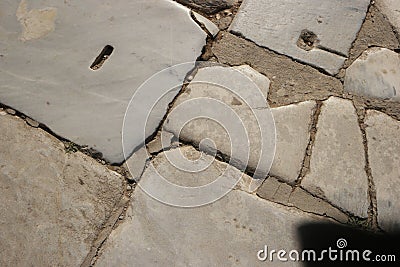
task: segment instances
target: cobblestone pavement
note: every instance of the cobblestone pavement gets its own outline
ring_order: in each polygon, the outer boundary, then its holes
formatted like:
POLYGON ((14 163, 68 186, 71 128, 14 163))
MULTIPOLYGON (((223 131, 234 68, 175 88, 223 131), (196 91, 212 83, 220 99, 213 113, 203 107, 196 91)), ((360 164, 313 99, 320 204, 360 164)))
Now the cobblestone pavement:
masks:
MULTIPOLYGON (((264 266, 257 253, 265 247, 291 250, 303 248, 298 229, 310 223, 328 223, 376 233, 391 233, 400 229, 400 1, 394 0, 268 0, 215 0, 61 1, 5 0, 0 3, 0 181, 0 266, 264 266)), ((275 261, 272 266, 303 266, 299 261, 275 261)))

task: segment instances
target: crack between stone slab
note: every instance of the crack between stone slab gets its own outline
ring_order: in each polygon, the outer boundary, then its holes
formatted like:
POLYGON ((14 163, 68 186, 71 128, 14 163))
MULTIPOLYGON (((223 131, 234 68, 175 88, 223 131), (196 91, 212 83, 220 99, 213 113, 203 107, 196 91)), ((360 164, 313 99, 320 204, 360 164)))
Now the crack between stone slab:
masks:
MULTIPOLYGON (((246 37, 241 33, 236 31, 231 30, 230 33, 247 41, 250 42, 260 48, 264 49, 269 52, 274 53, 278 55, 283 56, 290 59, 294 62, 298 63, 305 66, 309 66, 315 69, 321 73, 328 76, 338 79, 336 76, 338 74, 331 74, 321 67, 315 65, 290 56, 282 53, 280 53, 265 46, 258 44, 252 40, 246 37)), ((222 31, 220 33, 222 34, 226 31, 222 31)))
MULTIPOLYGON (((126 211, 130 203, 131 198, 134 188, 136 184, 132 184, 132 189, 127 193, 126 187, 126 183, 124 183, 125 187, 125 191, 124 195, 119 204, 114 210, 114 211, 110 216, 102 230, 98 233, 96 240, 94 241, 91 249, 81 265, 83 267, 93 266, 96 262, 100 254, 102 248, 114 229, 121 223, 124 221, 126 211)), ((201 55, 196 59, 196 63, 193 69, 188 72, 185 77, 184 81, 181 88, 178 93, 175 97, 169 104, 166 112, 163 118, 160 122, 156 130, 152 135, 147 138, 146 137, 145 146, 156 138, 157 134, 161 129, 173 106, 175 102, 184 91, 194 75, 197 73, 198 67, 197 61, 201 59, 207 51, 207 44, 212 40, 208 37, 206 41, 206 45, 203 47, 201 55)), ((146 159, 146 163, 144 168, 139 178, 140 179, 149 165, 153 158, 165 150, 164 149, 158 153, 157 153, 150 158, 146 159)), ((122 166, 126 161, 125 159, 123 162, 117 165, 122 166)), ((142 146, 133 151, 132 154, 142 147, 142 146)), ((129 180, 125 175, 125 180, 129 180)))
POLYGON ((208 37, 213 39, 213 35, 211 33, 204 24, 205 23, 200 22, 196 17, 193 11, 192 10, 188 11, 190 12, 190 16, 195 23, 208 35, 208 37))
POLYGON ((343 53, 327 47, 321 45, 317 45, 316 48, 329 53, 342 57, 347 59, 348 57, 347 55, 343 54, 343 53))
MULTIPOLYGON (((369 219, 367 218, 363 218, 355 215, 345 210, 341 207, 337 206, 326 199, 300 186, 300 188, 313 197, 318 199, 326 203, 335 208, 344 214, 349 218, 347 225, 354 225, 356 224, 350 222, 354 221, 363 222, 369 219)), ((370 227, 369 223, 365 225, 357 225, 367 230, 375 231, 375 229, 370 227)))
POLYGON ((125 186, 124 193, 120 201, 114 206, 113 210, 110 215, 106 222, 103 224, 102 228, 98 233, 95 240, 93 242, 91 248, 89 252, 80 266, 83 267, 87 267, 94 266, 97 260, 101 255, 101 251, 107 241, 113 230, 115 230, 120 224, 124 222, 126 216, 126 212, 130 204, 131 197, 134 189, 133 185, 129 191, 125 182, 124 181, 123 186, 125 186))
POLYGON ((368 208, 368 218, 369 222, 374 229, 379 229, 377 217, 378 214, 377 207, 376 189, 371 170, 369 159, 368 146, 368 142, 366 134, 366 127, 365 123, 366 111, 364 108, 359 107, 352 102, 357 114, 359 127, 362 134, 363 143, 364 149, 365 164, 364 169, 366 173, 368 181, 368 198, 370 206, 368 208))
POLYGON ((309 173, 310 169, 310 165, 313 148, 314 148, 315 140, 318 128, 317 129, 318 121, 320 116, 321 110, 323 103, 324 100, 318 100, 315 102, 317 102, 316 106, 313 111, 312 117, 311 124, 309 128, 310 135, 309 140, 304 157, 299 175, 295 182, 295 186, 300 186, 302 181, 307 174, 309 173))
POLYGON ((374 1, 373 0, 370 6, 375 6, 376 10, 380 13, 389 24, 390 25, 395 36, 399 44, 400 44, 400 33, 393 24, 392 24, 390 19, 383 13, 382 12, 379 8, 380 7, 376 6, 374 1))
POLYGON ((0 109, 4 109, 9 115, 17 117, 23 120, 30 126, 34 128, 40 129, 44 131, 50 135, 63 143, 65 148, 66 153, 75 152, 79 151, 88 156, 92 158, 98 162, 103 165, 110 165, 108 161, 102 157, 102 153, 92 148, 90 148, 86 145, 80 145, 73 142, 68 139, 57 134, 44 124, 37 121, 23 113, 12 107, 2 103, 0 103, 0 109), (37 123, 37 126, 32 126, 29 120, 33 121, 33 122, 37 123), (68 151, 68 146, 72 150, 68 151), (9 112, 12 111, 12 113, 9 112))
MULTIPOLYGON (((286 204, 261 197, 259 194, 255 193, 256 194, 251 194, 256 196, 260 201, 264 201, 273 203, 287 208, 293 208, 301 212, 312 215, 327 219, 327 218, 330 219, 334 220, 334 221, 344 225, 349 225, 346 223, 341 222, 333 217, 326 215, 322 215, 318 213, 313 212, 304 210, 294 205, 290 204, 291 203, 286 204)), ((346 213, 343 214, 347 215, 346 213)), ((328 204, 330 204, 329 202, 328 204)))

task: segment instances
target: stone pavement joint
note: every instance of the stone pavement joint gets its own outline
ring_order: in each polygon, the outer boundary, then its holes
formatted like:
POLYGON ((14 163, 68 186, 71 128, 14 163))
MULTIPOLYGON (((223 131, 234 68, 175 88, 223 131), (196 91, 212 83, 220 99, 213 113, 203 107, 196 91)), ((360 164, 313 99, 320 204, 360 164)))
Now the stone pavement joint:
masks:
POLYGON ((266 179, 261 187, 256 192, 259 197, 289 207, 294 207, 304 212, 322 216, 326 216, 344 224, 348 223, 349 215, 324 200, 313 195, 301 188, 296 186, 292 186, 271 176, 266 179))
POLYGON ((315 141, 315 135, 316 137, 318 119, 320 115, 322 105, 323 101, 317 101, 317 104, 313 113, 312 120, 310 127, 310 133, 309 142, 307 146, 306 151, 299 176, 296 181, 296 185, 300 185, 302 180, 306 174, 310 171, 310 162, 314 145, 315 141))
POLYGON ((360 109, 356 104, 355 106, 357 111, 359 124, 362 135, 364 148, 365 162, 365 172, 367 176, 368 180, 368 196, 370 204, 368 211, 368 222, 372 228, 376 229, 378 228, 377 213, 377 207, 376 188, 371 170, 369 152, 368 141, 366 133, 366 123, 365 125, 366 114, 367 114, 365 109, 360 109))
POLYGON ((270 106, 273 107, 311 100, 321 100, 333 95, 340 96, 343 91, 343 85, 338 79, 321 73, 313 67, 296 62, 286 56, 278 55, 264 48, 259 47, 254 43, 243 39, 230 33, 222 32, 218 36, 212 47, 212 51, 220 63, 232 66, 247 64, 262 74, 270 78, 271 84, 268 99, 270 106))
POLYGON ((331 97, 323 103, 317 125, 317 130, 312 155, 310 162, 310 172, 301 180, 301 186, 308 191, 328 200, 336 206, 341 208, 355 215, 363 218, 367 217, 367 212, 369 207, 368 192, 368 178, 365 172, 365 152, 362 135, 359 125, 357 114, 352 102, 344 99, 331 97))

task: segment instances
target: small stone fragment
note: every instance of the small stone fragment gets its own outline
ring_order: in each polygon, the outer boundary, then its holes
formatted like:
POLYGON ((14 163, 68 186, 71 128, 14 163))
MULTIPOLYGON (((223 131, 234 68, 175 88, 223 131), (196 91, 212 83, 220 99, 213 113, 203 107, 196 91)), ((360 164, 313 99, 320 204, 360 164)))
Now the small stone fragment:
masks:
POLYGON ((36 128, 39 127, 39 123, 36 121, 28 117, 25 119, 28 124, 29 125, 36 128))
POLYGON ((400 55, 386 48, 371 48, 366 51, 347 69, 345 78, 344 87, 345 91, 358 95, 369 97, 384 99, 388 99, 396 101, 400 101, 400 55))
POLYGON ((148 160, 149 156, 145 147, 142 147, 131 156, 127 159, 124 165, 131 175, 134 181, 138 182, 140 179, 146 165, 146 161, 148 160))
POLYGON ((198 22, 202 23, 204 26, 213 37, 214 37, 218 34, 219 30, 219 28, 212 22, 203 16, 195 12, 193 12, 193 14, 198 22))
POLYGON ((6 112, 11 115, 15 115, 16 113, 16 111, 12 109, 8 108, 7 107, 6 112))

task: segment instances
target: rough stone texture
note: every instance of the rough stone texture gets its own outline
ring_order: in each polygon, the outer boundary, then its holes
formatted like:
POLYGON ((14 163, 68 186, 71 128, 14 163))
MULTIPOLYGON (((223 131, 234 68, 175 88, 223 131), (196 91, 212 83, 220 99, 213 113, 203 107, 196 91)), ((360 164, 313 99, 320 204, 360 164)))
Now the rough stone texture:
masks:
POLYGON ((228 156, 232 159, 231 163, 240 169, 250 168, 256 171, 257 178, 266 177, 272 162, 275 145, 275 129, 272 114, 268 107, 265 99, 268 94, 269 79, 248 67, 241 67, 237 70, 233 68, 218 66, 199 69, 196 75, 183 94, 178 97, 163 127, 181 139, 196 144, 198 147, 203 139, 208 138, 212 140, 215 145, 202 147, 210 152, 219 151, 228 156))
POLYGON ((378 215, 378 224, 385 230, 400 230, 400 198, 399 194, 400 174, 400 122, 380 112, 370 110, 367 113, 366 122, 365 120, 368 146, 368 152, 370 165, 373 179, 375 184, 376 192, 378 215))
POLYGON ((248 192, 254 192, 261 185, 263 180, 259 179, 254 179, 228 164, 216 160, 213 156, 200 152, 189 146, 184 146, 163 152, 154 158, 147 167, 139 183, 140 187, 154 198, 166 203, 174 206, 185 207, 201 206, 216 200, 220 198, 233 189, 238 189, 248 192), (150 177, 142 181, 146 172, 150 177), (176 185, 181 188, 172 187, 171 184, 176 185))
POLYGON ((399 35, 400 33, 400 2, 397 0, 376 0, 376 4, 379 9, 389 20, 396 30, 399 35))
POLYGON ((135 181, 139 181, 142 174, 145 168, 147 160, 150 158, 150 154, 149 156, 146 149, 144 146, 142 148, 135 152, 132 156, 128 158, 124 164, 127 169, 128 169, 131 176, 135 181))
POLYGON ((63 144, 42 130, 30 127, 21 119, 8 115, 0 114, 0 211, 1 215, 0 224, 0 266, 79 266, 90 250, 93 241, 114 208, 121 199, 123 194, 123 178, 80 152, 70 154, 66 154, 63 144))
POLYGON ((239 1, 237 0, 175 0, 178 2, 189 7, 190 7, 208 14, 213 14, 224 9, 230 8, 239 1))
MULTIPOLYGON (((113 232, 105 245, 101 255, 96 263, 96 266, 128 266, 132 265, 145 266, 225 266, 229 265, 250 266, 265 266, 265 262, 258 261, 256 253, 266 245, 270 248, 278 248, 298 249, 300 244, 296 232, 297 227, 306 222, 315 222, 317 217, 265 201, 240 190, 234 190, 224 197, 209 205, 193 209, 178 208, 165 205, 153 199, 137 187, 134 193, 131 205, 128 210, 126 221, 113 232)), ((187 174, 183 172, 177 172, 174 177, 182 182, 188 179, 187 174)), ((142 178, 141 183, 152 178, 153 172, 147 169, 142 178)), ((287 266, 289 265, 276 261, 273 266, 287 266)), ((160 170, 164 169, 165 158, 161 164, 156 166, 160 170)), ((301 263, 290 263, 289 266, 301 266, 301 263)))
POLYGON ((306 150, 310 137, 310 129, 312 118, 316 105, 315 101, 308 101, 297 104, 271 109, 274 118, 276 130, 276 150, 274 160, 270 171, 270 175, 279 177, 284 180, 290 182, 295 182, 300 173, 306 150))
MULTIPOLYGON (((121 144, 121 128, 127 104, 139 86, 151 76, 161 70, 177 63, 192 62, 199 56, 206 41, 206 34, 190 16, 190 10, 174 2, 154 0, 142 1, 121 1, 115 2, 92 0, 83 2, 67 1, 17 1, 6 0, 0 2, 0 25, 1 45, 0 78, 2 82, 0 86, 0 96, 2 103, 11 106, 46 125, 59 135, 81 145, 88 145, 103 153, 104 157, 112 163, 124 161, 121 144), (89 68, 106 44, 113 46, 114 50, 102 67, 95 71, 89 68)), ((129 150, 133 151, 143 143, 143 129, 137 126, 146 119, 142 112, 144 104, 154 105, 152 97, 158 99, 162 86, 156 86, 141 99, 146 99, 149 103, 143 100, 139 111, 135 112, 136 123, 130 134, 129 150)), ((149 135, 155 130, 164 114, 169 103, 178 92, 179 87, 163 99, 148 121, 149 135)), ((184 76, 193 66, 187 65, 175 73, 171 73, 160 84, 182 84, 184 76)))
MULTIPOLYGON (((379 11, 374 5, 370 5, 369 11, 361 28, 359 32, 356 40, 355 40, 349 53, 349 57, 342 68, 346 68, 366 50, 370 47, 384 47, 392 50, 399 47, 399 42, 395 34, 392 30, 392 26, 384 16, 379 11)), ((342 78, 344 76, 345 70, 342 70, 338 77, 342 78)))
POLYGON ((346 71, 344 86, 345 91, 362 96, 400 101, 400 55, 390 50, 383 48, 371 48, 363 53, 346 71))
POLYGON ((179 145, 178 139, 171 133, 170 133, 166 131, 159 131, 153 140, 151 141, 146 145, 148 153, 153 154, 159 153, 160 152, 171 147, 175 147, 179 145))
POLYGON ((339 95, 343 90, 342 85, 339 80, 321 73, 317 70, 311 67, 296 62, 284 56, 278 55, 265 49, 259 47, 253 43, 228 33, 223 33, 220 39, 213 43, 212 51, 218 59, 220 63, 232 65, 238 65, 247 64, 262 74, 270 78, 271 82, 268 99, 271 106, 276 106, 285 105, 312 99, 324 99, 331 95, 339 95))
MULTIPOLYGON (((187 124, 180 130, 181 122, 193 108, 197 113, 197 109, 190 105, 190 110, 186 110, 179 111, 179 106, 186 101, 202 97, 209 97, 219 99, 231 107, 242 119, 245 126, 249 134, 251 152, 248 166, 255 170, 259 161, 259 156, 261 144, 260 136, 255 134, 258 130, 258 124, 254 117, 251 116, 251 111, 246 105, 242 105, 235 95, 215 87, 203 84, 197 84, 196 82, 204 80, 214 81, 213 75, 220 77, 226 75, 227 79, 232 79, 234 83, 239 83, 240 79, 236 75, 230 68, 217 67, 201 68, 193 80, 193 84, 189 85, 187 91, 179 97, 175 103, 174 108, 178 109, 177 114, 170 114, 167 119, 164 128, 175 133, 181 139, 198 144, 205 138, 210 138, 215 142, 216 148, 224 154, 239 160, 243 153, 232 156, 231 147, 231 142, 224 129, 208 119, 195 120, 187 124)), ((311 122, 314 109, 316 105, 315 101, 308 101, 297 104, 271 109, 275 124, 276 132, 276 147, 275 154, 270 172, 272 176, 277 176, 289 182, 294 182, 299 176, 308 143, 310 138, 309 129, 311 122)), ((266 77, 247 66, 241 66, 236 68, 250 78, 261 90, 264 96, 267 96, 270 82, 266 77)), ((268 161, 264 161, 260 167, 268 172, 268 161)), ((267 113, 260 116, 267 116, 271 115, 267 113)), ((225 122, 225 124, 230 124, 230 122, 225 122)))
POLYGON ((271 176, 266 179, 265 181, 257 191, 257 195, 265 199, 288 206, 295 207, 303 211, 312 213, 333 218, 340 222, 345 223, 348 221, 348 217, 342 212, 328 203, 318 198, 311 195, 301 188, 298 187, 294 188, 287 184, 282 182, 271 176))
POLYGON ((366 217, 369 204, 368 199, 368 179, 365 170, 365 155, 362 134, 358 124, 358 119, 354 108, 351 101, 341 99, 335 97, 331 97, 323 103, 317 126, 317 131, 311 157, 310 168, 310 172, 302 179, 302 186, 313 193, 319 195, 338 207, 350 212, 355 215, 362 217, 366 217))
MULTIPOLYGON (((267 47, 279 53, 284 54, 299 60, 324 69, 331 74, 336 74, 343 64, 362 24, 370 1, 368 0, 340 1, 322 0, 275 0, 269 1, 245 0, 241 6, 229 29, 233 32, 238 33, 262 46, 267 47), (307 50, 300 48, 297 44, 303 30, 309 31, 316 35, 316 39, 307 50)), ((311 40, 305 39, 306 44, 311 40)))

